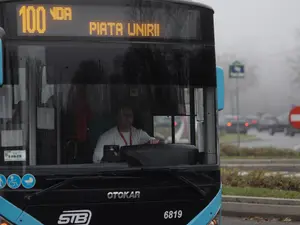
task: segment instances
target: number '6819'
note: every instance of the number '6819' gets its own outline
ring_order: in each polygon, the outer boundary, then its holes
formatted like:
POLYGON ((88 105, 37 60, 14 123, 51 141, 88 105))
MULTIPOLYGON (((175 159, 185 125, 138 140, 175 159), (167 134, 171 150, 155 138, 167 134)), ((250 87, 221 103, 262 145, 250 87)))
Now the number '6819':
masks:
POLYGON ((164 214, 164 219, 178 219, 182 217, 183 215, 183 211, 181 210, 171 210, 169 211, 165 211, 164 214))

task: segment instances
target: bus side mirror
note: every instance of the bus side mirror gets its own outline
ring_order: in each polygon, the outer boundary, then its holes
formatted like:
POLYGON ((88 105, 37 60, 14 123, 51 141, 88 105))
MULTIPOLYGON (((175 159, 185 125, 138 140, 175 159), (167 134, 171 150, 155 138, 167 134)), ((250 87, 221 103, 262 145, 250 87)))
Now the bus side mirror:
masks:
POLYGON ((5 31, 1 26, 0 28, 0 86, 2 86, 4 81, 3 74, 3 43, 2 39, 5 35, 5 31))
POLYGON ((217 85, 217 105, 218 111, 222 111, 224 108, 224 94, 225 90, 224 77, 224 72, 222 68, 221 67, 217 67, 216 69, 217 85))

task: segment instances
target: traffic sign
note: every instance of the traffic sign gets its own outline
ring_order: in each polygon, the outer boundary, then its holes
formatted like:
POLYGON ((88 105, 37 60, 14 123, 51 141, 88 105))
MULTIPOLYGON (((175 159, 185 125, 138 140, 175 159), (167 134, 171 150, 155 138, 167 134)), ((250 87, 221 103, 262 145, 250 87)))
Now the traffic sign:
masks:
POLYGON ((245 67, 241 62, 237 61, 233 62, 229 67, 229 78, 244 78, 245 74, 245 67))
POLYGON ((300 106, 296 106, 298 107, 294 107, 290 112, 289 117, 289 121, 292 127, 297 128, 295 129, 300 129, 300 106))

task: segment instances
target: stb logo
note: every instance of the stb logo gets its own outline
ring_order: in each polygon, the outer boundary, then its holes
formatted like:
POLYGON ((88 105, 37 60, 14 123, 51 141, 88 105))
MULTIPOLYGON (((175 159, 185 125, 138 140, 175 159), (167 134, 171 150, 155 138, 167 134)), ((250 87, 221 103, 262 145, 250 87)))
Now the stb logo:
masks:
POLYGON ((92 212, 89 210, 74 210, 72 211, 62 211, 64 212, 60 215, 57 223, 59 224, 82 225, 89 225, 92 216, 92 212))

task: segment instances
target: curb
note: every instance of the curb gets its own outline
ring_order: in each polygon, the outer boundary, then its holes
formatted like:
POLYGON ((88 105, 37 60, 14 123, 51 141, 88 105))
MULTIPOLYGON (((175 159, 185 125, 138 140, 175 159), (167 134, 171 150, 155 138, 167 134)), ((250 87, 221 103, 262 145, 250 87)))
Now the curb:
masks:
POLYGON ((300 200, 290 199, 265 198, 252 197, 238 196, 222 196, 222 215, 228 216, 241 217, 253 216, 272 217, 288 217, 296 221, 300 221, 300 200))
POLYGON ((291 199, 273 198, 256 197, 240 196, 235 196, 223 195, 222 198, 223 202, 232 202, 245 203, 260 204, 287 205, 293 206, 292 205, 300 207, 300 200, 298 199, 291 199))

